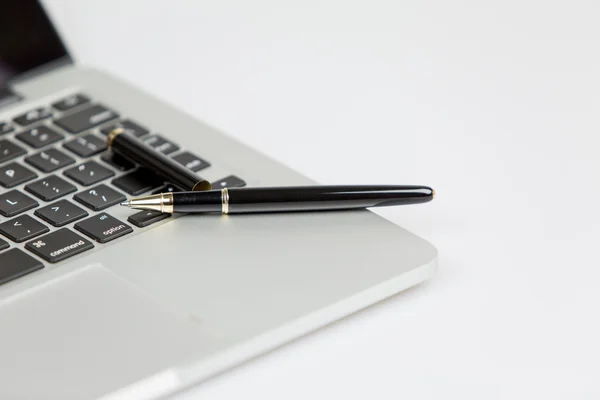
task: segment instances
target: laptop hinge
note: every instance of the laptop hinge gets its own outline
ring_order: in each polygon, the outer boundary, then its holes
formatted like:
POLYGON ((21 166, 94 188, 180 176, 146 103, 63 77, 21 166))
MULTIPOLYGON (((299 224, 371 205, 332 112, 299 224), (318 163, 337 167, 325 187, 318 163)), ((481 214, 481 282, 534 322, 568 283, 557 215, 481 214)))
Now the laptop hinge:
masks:
POLYGON ((0 108, 2 108, 8 105, 12 104, 21 100, 22 98, 21 96, 11 90, 10 88, 6 87, 0 87, 0 108))

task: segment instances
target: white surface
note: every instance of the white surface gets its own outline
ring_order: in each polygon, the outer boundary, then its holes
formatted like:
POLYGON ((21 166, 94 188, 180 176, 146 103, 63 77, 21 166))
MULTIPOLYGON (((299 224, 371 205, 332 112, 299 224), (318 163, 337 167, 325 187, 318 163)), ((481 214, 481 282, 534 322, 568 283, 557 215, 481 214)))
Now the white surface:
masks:
POLYGON ((378 398, 382 399, 599 398, 600 354, 598 317, 600 269, 597 248, 600 239, 599 186, 600 105, 599 4, 593 1, 525 1, 481 2, 313 1, 121 1, 46 0, 78 62, 103 68, 142 87, 322 183, 420 183, 434 186, 439 196, 429 205, 381 210, 381 214, 434 243, 440 251, 440 269, 434 280, 203 384, 196 393, 198 398, 231 399, 378 398))

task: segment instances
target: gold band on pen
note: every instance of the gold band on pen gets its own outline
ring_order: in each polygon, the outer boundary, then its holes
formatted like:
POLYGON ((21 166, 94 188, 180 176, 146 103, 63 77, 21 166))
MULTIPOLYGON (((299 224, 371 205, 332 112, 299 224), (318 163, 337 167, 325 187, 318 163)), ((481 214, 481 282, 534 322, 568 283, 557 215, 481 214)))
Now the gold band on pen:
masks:
POLYGON ((224 214, 228 214, 229 210, 229 196, 228 189, 226 188, 224 188, 221 190, 222 194, 222 213, 224 214))
POLYGON ((113 142, 116 137, 121 134, 125 132, 124 128, 118 127, 108 133, 107 143, 107 147, 110 148, 111 148, 113 142))
POLYGON ((161 212, 164 213, 173 213, 174 209, 173 193, 162 193, 161 196, 161 212))

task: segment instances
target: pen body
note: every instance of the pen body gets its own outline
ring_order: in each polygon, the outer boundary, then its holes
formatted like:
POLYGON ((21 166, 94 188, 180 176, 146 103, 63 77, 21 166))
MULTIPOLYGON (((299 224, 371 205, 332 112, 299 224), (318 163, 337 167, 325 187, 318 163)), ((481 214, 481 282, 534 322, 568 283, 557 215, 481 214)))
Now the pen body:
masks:
POLYGON ((423 186, 410 186, 379 185, 375 186, 307 186, 246 188, 237 188, 199 192, 185 192, 173 193, 173 212, 214 212, 237 213, 298 211, 348 209, 359 208, 404 205, 428 202, 432 199, 434 193, 431 188, 423 186))

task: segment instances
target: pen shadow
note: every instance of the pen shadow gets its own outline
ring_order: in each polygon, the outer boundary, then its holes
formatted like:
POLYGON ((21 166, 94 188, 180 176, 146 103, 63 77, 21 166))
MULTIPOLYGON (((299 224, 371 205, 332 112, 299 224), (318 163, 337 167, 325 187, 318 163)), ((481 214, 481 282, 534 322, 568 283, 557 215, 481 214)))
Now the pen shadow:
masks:
MULTIPOLYGON (((366 231, 375 233, 380 229, 404 230, 403 228, 385 218, 365 209, 352 209, 348 210, 305 210, 289 212, 269 212, 235 213, 228 214, 214 213, 185 214, 184 218, 191 218, 198 221, 203 227, 207 224, 220 231, 229 227, 234 227, 242 232, 261 232, 261 235, 282 234, 282 233, 296 235, 312 233, 349 235, 348 229, 355 233, 351 236, 359 236, 358 233, 366 231)), ((231 233, 236 234, 236 230, 231 233)))

